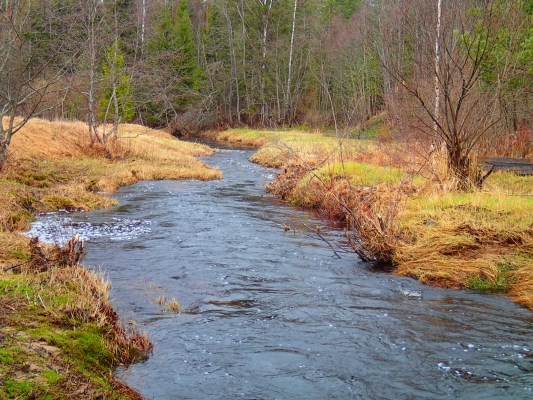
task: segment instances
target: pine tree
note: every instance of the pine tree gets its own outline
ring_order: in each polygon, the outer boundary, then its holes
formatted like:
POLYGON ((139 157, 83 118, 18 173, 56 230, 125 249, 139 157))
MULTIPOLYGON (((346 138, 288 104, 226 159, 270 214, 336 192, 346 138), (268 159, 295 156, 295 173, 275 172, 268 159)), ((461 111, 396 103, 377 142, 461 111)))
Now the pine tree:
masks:
POLYGON ((131 82, 131 75, 127 74, 124 64, 124 57, 120 50, 120 42, 118 40, 106 49, 104 62, 102 68, 102 76, 108 87, 103 93, 99 103, 100 109, 99 118, 106 123, 111 121, 115 124, 129 122, 135 114, 135 108, 133 102, 133 90, 131 82))
POLYGON ((182 111, 184 107, 193 103, 197 100, 197 92, 199 85, 200 69, 197 62, 192 26, 186 0, 181 0, 174 13, 169 7, 163 5, 155 23, 155 34, 147 43, 147 77, 145 94, 152 98, 146 103, 144 116, 152 125, 164 125, 169 123, 182 111))

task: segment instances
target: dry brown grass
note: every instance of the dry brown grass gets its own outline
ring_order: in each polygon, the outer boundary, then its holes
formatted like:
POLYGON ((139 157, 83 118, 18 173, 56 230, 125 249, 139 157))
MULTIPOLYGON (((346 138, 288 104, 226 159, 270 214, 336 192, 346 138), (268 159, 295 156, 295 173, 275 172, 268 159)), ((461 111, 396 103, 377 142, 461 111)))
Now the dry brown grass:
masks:
POLYGON ((27 229, 34 213, 44 211, 61 209, 72 210, 87 210, 109 207, 115 202, 105 195, 125 185, 143 180, 178 179, 217 179, 222 176, 218 170, 210 168, 194 157, 212 154, 212 150, 205 146, 179 141, 167 133, 152 130, 136 125, 122 125, 119 130, 119 139, 110 141, 107 147, 90 144, 86 125, 80 122, 51 122, 33 118, 14 136, 9 151, 9 159, 0 174, 0 231, 17 231, 27 229))
MULTIPOLYGON (((105 146, 89 144, 87 126, 79 122, 50 122, 33 118, 12 139, 8 161, 0 173, 0 280, 3 293, 0 297, 0 337, 9 339, 4 345, 17 356, 12 362, 0 365, 0 381, 12 386, 19 396, 31 398, 142 398, 139 394, 114 378, 111 373, 114 366, 128 363, 145 356, 152 346, 146 335, 130 327, 126 329, 110 305, 108 297, 109 284, 101 274, 95 274, 79 264, 79 256, 70 257, 65 249, 53 247, 38 248, 29 244, 29 239, 17 233, 28 228, 37 212, 61 210, 90 210, 115 204, 108 194, 121 186, 131 184, 143 179, 216 179, 221 177, 220 172, 207 166, 194 157, 212 154, 212 150, 205 146, 180 141, 168 134, 134 125, 120 126, 119 137, 105 146), (35 371, 48 371, 49 365, 55 368, 59 380, 48 385, 39 374, 23 372, 29 363, 35 364, 35 371), (40 351, 43 342, 49 347, 57 346, 59 352, 40 351), (83 347, 84 339, 98 355, 87 354, 83 347), (19 382, 28 382, 29 392, 19 382), (24 332, 16 336, 8 332, 24 332)), ((0 387, 0 398, 8 393, 0 387)))
POLYGON ((422 283, 447 288, 454 288, 458 289, 467 287, 466 282, 473 277, 479 277, 494 282, 498 280, 498 270, 493 263, 488 263, 482 259, 467 260, 459 258, 450 257, 444 258, 438 253, 428 254, 424 251, 423 258, 413 259, 406 261, 399 262, 396 272, 399 275, 408 276, 417 279, 422 283))
POLYGON ((178 313, 181 311, 181 306, 178 301, 174 298, 167 304, 165 304, 164 311, 178 313))
POLYGON ((533 261, 529 260, 526 265, 510 274, 509 279, 514 283, 509 291, 510 296, 518 303, 533 310, 533 261))
POLYGON ((317 209, 327 218, 347 221, 347 236, 356 252, 363 258, 392 262, 396 268, 396 273, 418 279, 422 282, 443 287, 506 291, 520 304, 533 308, 533 218, 533 179, 504 173, 494 173, 485 181, 483 190, 457 191, 458 182, 448 175, 445 151, 439 148, 429 155, 427 148, 411 146, 389 140, 369 144, 298 132, 240 131, 219 136, 233 141, 241 136, 252 138, 262 137, 268 141, 250 160, 282 169, 279 176, 268 188, 271 192, 297 206, 317 209))

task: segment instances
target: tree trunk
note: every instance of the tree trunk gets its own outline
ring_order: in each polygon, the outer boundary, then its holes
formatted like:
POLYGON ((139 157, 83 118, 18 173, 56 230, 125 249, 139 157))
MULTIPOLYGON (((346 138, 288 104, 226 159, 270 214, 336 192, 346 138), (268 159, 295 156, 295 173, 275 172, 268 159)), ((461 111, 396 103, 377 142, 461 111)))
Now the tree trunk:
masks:
POLYGON ((295 0, 294 4, 292 21, 292 25, 289 51, 288 70, 285 105, 284 117, 291 126, 292 120, 290 112, 291 103, 292 99, 291 92, 292 66, 293 60, 294 42, 296 22, 296 17, 298 0, 295 0))
POLYGON ((469 189, 475 181, 471 179, 470 173, 471 169, 471 161, 469 157, 463 154, 465 153, 461 146, 453 145, 451 146, 447 146, 448 160, 448 167, 450 176, 456 179, 458 185, 457 189, 464 190, 469 189))
POLYGON ((96 87, 96 69, 98 64, 97 59, 96 31, 97 3, 93 2, 90 6, 91 7, 89 16, 88 27, 89 72, 88 105, 88 125, 91 144, 95 142, 103 143, 99 134, 98 129, 96 115, 96 101, 95 97, 96 87))
POLYGON ((262 44, 262 60, 260 72, 260 86, 261 108, 261 122, 263 126, 265 125, 268 111, 268 107, 266 97, 266 78, 267 44, 268 35, 270 19, 270 12, 273 4, 273 0, 264 0, 265 2, 261 4, 267 5, 267 10, 263 17, 262 44))
POLYGON ((0 140, 0 171, 1 171, 7 160, 8 150, 8 142, 5 140, 0 140))

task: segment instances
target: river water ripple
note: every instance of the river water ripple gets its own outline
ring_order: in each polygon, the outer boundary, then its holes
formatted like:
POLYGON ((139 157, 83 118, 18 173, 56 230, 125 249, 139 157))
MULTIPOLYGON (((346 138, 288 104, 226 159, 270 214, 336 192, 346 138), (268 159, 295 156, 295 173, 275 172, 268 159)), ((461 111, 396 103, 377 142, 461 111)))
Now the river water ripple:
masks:
POLYGON ((150 359, 126 368, 117 368, 116 375, 150 399, 326 399, 533 399, 533 314, 498 295, 487 295, 466 291, 446 291, 421 285, 413 280, 379 273, 349 253, 337 258, 328 246, 304 227, 322 226, 322 233, 332 240, 343 235, 308 213, 286 206, 265 192, 264 184, 273 178, 273 172, 247 161, 253 151, 225 149, 204 161, 220 167, 225 177, 222 181, 169 181, 143 182, 121 189, 116 196, 121 205, 107 210, 42 217, 31 230, 48 241, 78 232, 88 241, 86 264, 106 271, 112 283, 113 304, 125 321, 134 320, 139 328, 149 334, 155 346, 150 359), (176 298, 187 312, 178 314, 163 312, 157 297, 176 298), (285 224, 298 229, 285 232, 285 224))

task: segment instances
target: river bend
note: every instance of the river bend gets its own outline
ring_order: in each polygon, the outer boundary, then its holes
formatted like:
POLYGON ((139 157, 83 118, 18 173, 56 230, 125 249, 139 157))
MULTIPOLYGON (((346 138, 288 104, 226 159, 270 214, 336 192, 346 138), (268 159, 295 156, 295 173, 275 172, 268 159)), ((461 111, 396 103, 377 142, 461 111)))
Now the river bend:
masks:
POLYGON ((443 399, 533 399, 533 314, 500 296, 464 291, 447 291, 420 285, 413 280, 378 272, 349 253, 336 257, 327 244, 305 229, 319 225, 328 239, 342 239, 342 234, 307 212, 291 208, 265 193, 265 184, 274 178, 272 171, 248 162, 252 150, 224 149, 204 161, 223 170, 223 181, 167 181, 143 182, 120 189, 116 196, 120 206, 94 212, 42 217, 31 230, 47 241, 78 232, 87 240, 87 265, 105 270, 112 283, 113 303, 124 321, 131 321, 149 334, 156 347, 148 360, 116 371, 117 376, 150 399, 443 399), (163 312, 157 298, 177 299, 186 313, 163 312), (297 229, 285 231, 286 225, 297 229))

